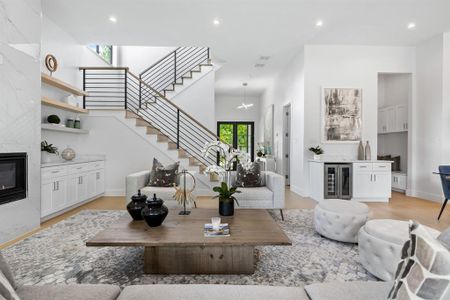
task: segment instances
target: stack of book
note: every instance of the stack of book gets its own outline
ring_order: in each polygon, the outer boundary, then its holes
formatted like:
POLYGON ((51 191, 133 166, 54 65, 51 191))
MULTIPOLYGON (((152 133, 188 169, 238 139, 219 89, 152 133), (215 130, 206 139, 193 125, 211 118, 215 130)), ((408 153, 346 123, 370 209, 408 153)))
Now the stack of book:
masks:
POLYGON ((222 224, 220 224, 220 226, 218 230, 214 229, 212 224, 205 224, 204 227, 204 236, 207 237, 225 237, 230 236, 230 232, 229 225, 226 223, 222 224))

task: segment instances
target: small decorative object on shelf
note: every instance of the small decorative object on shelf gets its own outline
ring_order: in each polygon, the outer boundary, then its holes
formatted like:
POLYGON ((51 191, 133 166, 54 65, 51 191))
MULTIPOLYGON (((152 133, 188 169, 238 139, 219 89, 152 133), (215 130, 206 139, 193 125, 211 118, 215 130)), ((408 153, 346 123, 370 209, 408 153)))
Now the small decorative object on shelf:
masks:
POLYGON ((132 218, 137 221, 139 220, 143 220, 142 211, 146 206, 147 195, 141 194, 141 190, 137 190, 139 192, 131 197, 131 202, 127 205, 127 209, 132 218))
POLYGON ((74 122, 74 128, 79 129, 81 129, 81 122, 79 117, 76 117, 75 121, 74 122))
POLYGON ((161 225, 168 214, 168 208, 163 204, 164 202, 161 198, 156 198, 156 194, 154 194, 153 198, 149 201, 146 202, 146 205, 142 211, 142 216, 146 222, 148 226, 153 227, 157 227, 161 225))
POLYGON ((365 160, 371 160, 371 148, 369 142, 370 141, 366 141, 365 152, 365 160))
POLYGON ((222 182, 220 187, 218 186, 213 188, 213 191, 218 193, 220 193, 212 198, 219 198, 219 214, 222 216, 233 216, 234 214, 234 204, 235 200, 238 205, 239 205, 238 201, 237 200, 233 195, 236 193, 240 193, 241 192, 237 190, 237 187, 233 187, 229 188, 226 182, 222 182))
POLYGON ((61 156, 64 160, 69 161, 73 160, 76 156, 76 154, 74 150, 68 146, 67 147, 67 148, 62 151, 61 156))
POLYGON ((314 153, 313 159, 319 161, 321 158, 321 156, 324 152, 322 148, 319 145, 315 147, 310 147, 309 150, 310 151, 314 153))
POLYGON ((58 156, 58 148, 52 144, 48 144, 47 141, 42 141, 41 144, 41 163, 49 163, 55 160, 58 156))
POLYGON ((184 169, 177 175, 177 179, 180 178, 180 179, 181 180, 177 182, 183 183, 180 185, 175 187, 176 192, 174 196, 173 196, 178 203, 183 206, 183 211, 179 211, 179 215, 189 215, 190 213, 191 212, 186 210, 186 205, 191 205, 195 203, 195 198, 194 200, 193 192, 195 189, 196 185, 196 181, 194 176, 186 170, 184 169), (187 176, 191 177, 193 181, 193 183, 191 188, 187 188, 187 184, 186 179, 187 176))
POLYGON ((68 118, 66 121, 66 127, 69 128, 74 128, 74 119, 72 118, 68 118))
POLYGON ((57 115, 49 115, 47 118, 48 123, 53 124, 60 124, 61 120, 60 119, 57 115))
POLYGON ((358 148, 358 160, 363 160, 365 159, 365 155, 364 146, 362 140, 360 140, 358 148))
POLYGON ((56 58, 53 55, 49 54, 45 56, 45 63, 46 67, 50 72, 50 76, 52 76, 53 72, 55 72, 56 71, 58 67, 58 63, 56 58))

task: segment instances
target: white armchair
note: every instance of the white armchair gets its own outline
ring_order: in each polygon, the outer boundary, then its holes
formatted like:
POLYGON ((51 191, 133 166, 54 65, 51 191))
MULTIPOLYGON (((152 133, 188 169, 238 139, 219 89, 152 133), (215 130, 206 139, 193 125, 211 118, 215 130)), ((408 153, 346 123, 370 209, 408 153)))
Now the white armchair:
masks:
MULTIPOLYGON (((239 208, 264 209, 279 209, 283 220, 284 220, 283 210, 285 207, 285 179, 283 176, 273 172, 265 171, 263 173, 265 177, 265 186, 257 187, 240 187, 239 190, 242 193, 236 193, 235 196, 239 203, 239 208)), ((236 175, 233 171, 231 181, 234 183, 236 175)))

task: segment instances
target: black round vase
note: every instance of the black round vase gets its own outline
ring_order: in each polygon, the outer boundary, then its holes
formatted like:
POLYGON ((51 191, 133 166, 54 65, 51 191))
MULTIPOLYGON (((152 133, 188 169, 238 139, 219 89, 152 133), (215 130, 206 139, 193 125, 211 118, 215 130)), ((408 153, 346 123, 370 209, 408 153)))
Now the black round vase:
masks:
POLYGON ((223 201, 219 200, 219 214, 222 216, 233 216, 234 214, 234 200, 229 200, 223 201))
POLYGON ((145 204, 147 199, 147 196, 142 194, 140 190, 138 190, 138 194, 132 196, 131 198, 131 202, 127 205, 127 209, 133 220, 143 220, 142 214, 142 210, 145 208, 145 204))
POLYGON ((147 224, 151 227, 156 227, 161 225, 168 214, 168 208, 163 204, 164 202, 161 198, 156 198, 156 194, 154 194, 153 198, 150 200, 146 202, 146 206, 142 211, 142 216, 147 224))

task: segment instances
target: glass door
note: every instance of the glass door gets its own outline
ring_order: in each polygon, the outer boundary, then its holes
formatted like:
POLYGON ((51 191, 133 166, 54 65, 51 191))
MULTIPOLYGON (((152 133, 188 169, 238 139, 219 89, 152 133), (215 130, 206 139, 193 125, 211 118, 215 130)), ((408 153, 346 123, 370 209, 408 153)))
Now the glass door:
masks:
MULTIPOLYGON (((221 140, 233 146, 233 147, 249 154, 252 161, 254 160, 254 122, 236 122, 217 122, 217 133, 221 140)), ((223 158, 219 158, 219 163, 221 159, 223 158)))

